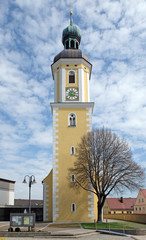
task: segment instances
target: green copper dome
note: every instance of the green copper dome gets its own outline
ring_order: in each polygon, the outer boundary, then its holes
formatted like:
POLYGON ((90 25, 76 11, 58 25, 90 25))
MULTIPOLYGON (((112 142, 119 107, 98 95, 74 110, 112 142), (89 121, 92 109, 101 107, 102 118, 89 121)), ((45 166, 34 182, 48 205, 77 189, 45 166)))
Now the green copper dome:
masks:
POLYGON ((81 34, 78 28, 72 24, 72 12, 70 12, 70 25, 66 28, 63 30, 62 37, 62 42, 66 50, 67 49, 78 49, 81 39, 81 34))

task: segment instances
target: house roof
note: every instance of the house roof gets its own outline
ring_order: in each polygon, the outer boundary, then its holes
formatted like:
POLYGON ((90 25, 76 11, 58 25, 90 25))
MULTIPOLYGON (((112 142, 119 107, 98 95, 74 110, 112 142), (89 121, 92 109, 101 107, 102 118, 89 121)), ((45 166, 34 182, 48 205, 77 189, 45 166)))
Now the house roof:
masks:
POLYGON ((140 189, 144 196, 146 199, 146 189, 140 189))
MULTIPOLYGON (((15 199, 14 201, 14 205, 17 206, 29 206, 29 200, 25 199, 15 199)), ((31 206, 42 206, 43 204, 43 200, 33 200, 32 198, 31 202, 31 206)))
POLYGON ((136 200, 136 198, 107 198, 106 200, 108 204, 110 209, 113 210, 132 210, 134 209, 134 205, 136 200))
POLYGON ((15 181, 10 180, 6 179, 0 178, 0 181, 11 183, 15 184, 15 181))

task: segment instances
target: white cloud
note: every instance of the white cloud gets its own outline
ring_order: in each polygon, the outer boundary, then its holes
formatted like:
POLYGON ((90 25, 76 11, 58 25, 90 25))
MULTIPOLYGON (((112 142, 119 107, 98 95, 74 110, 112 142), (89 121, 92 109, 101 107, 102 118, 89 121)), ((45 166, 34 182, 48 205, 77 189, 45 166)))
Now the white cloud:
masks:
MULTIPOLYGON (((39 0, 17 0, 13 1, 4 1, 1 4, 1 13, 0 18, 1 22, 0 35, 1 52, 0 55, 0 67, 1 71, 0 80, 0 151, 1 177, 8 178, 16 181, 16 197, 23 197, 27 198, 27 185, 24 192, 21 182, 23 175, 30 174, 34 174, 38 183, 34 186, 32 191, 34 198, 42 198, 42 185, 40 183, 50 170, 52 166, 52 115, 49 103, 54 101, 53 98, 54 84, 50 67, 54 58, 63 48, 61 41, 62 30, 69 24, 69 10, 70 1, 60 0, 55 1, 39 0)), ((146 100, 145 96, 146 90, 145 78, 146 74, 146 47, 145 43, 146 31, 146 4, 145 0, 131 0, 127 1, 123 0, 118 1, 102 0, 97 1, 89 0, 75 0, 73 6, 73 23, 81 29, 82 36, 81 47, 83 51, 89 58, 93 66, 90 84, 91 100, 95 101, 95 105, 93 115, 93 123, 98 127, 105 125, 122 136, 126 137, 132 148, 135 160, 141 163, 145 168, 146 140, 146 100)))

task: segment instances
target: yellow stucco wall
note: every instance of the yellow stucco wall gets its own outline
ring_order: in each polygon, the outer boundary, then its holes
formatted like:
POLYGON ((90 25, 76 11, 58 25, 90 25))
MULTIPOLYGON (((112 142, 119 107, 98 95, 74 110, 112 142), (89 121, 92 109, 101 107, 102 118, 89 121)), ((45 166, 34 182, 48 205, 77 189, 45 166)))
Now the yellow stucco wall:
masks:
POLYGON ((82 136, 87 133, 87 129, 89 129, 88 125, 87 116, 88 110, 85 108, 71 108, 73 109, 65 108, 61 108, 55 112, 58 113, 58 151, 55 152, 58 153, 58 166, 57 170, 60 172, 57 175, 58 179, 57 184, 58 182, 57 190, 58 188, 58 200, 59 204, 57 204, 58 211, 56 213, 60 215, 57 217, 56 222, 89 222, 94 221, 87 215, 92 212, 87 208, 91 207, 88 203, 90 199, 88 197, 89 193, 86 191, 81 189, 77 192, 72 188, 70 187, 71 179, 68 169, 73 166, 75 160, 75 156, 71 154, 71 148, 73 145, 76 149, 78 143, 79 143, 82 136), (77 117, 77 127, 68 127, 68 115, 71 113, 75 113, 77 117), (76 204, 76 211, 74 212, 71 211, 71 206, 72 202, 76 204))

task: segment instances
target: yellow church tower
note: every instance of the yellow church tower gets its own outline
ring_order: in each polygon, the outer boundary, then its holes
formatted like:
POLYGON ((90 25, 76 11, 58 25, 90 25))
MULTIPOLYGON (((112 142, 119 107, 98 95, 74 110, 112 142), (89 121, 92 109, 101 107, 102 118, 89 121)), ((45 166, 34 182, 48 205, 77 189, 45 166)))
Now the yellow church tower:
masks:
POLYGON ((53 64, 51 65, 54 84, 54 101, 51 106, 53 117, 53 168, 47 177, 43 180, 44 198, 44 221, 61 222, 93 222, 97 217, 97 205, 95 199, 94 194, 86 191, 82 189, 78 192, 71 188, 69 184, 74 184, 76 178, 74 174, 69 175, 69 168, 73 167, 76 153, 76 148, 81 139, 81 137, 92 129, 92 114, 94 103, 90 101, 90 97, 89 88, 92 66, 88 58, 79 48, 81 37, 80 31, 72 22, 72 12, 70 12, 70 25, 63 30, 62 41, 65 49, 55 56, 53 64))

